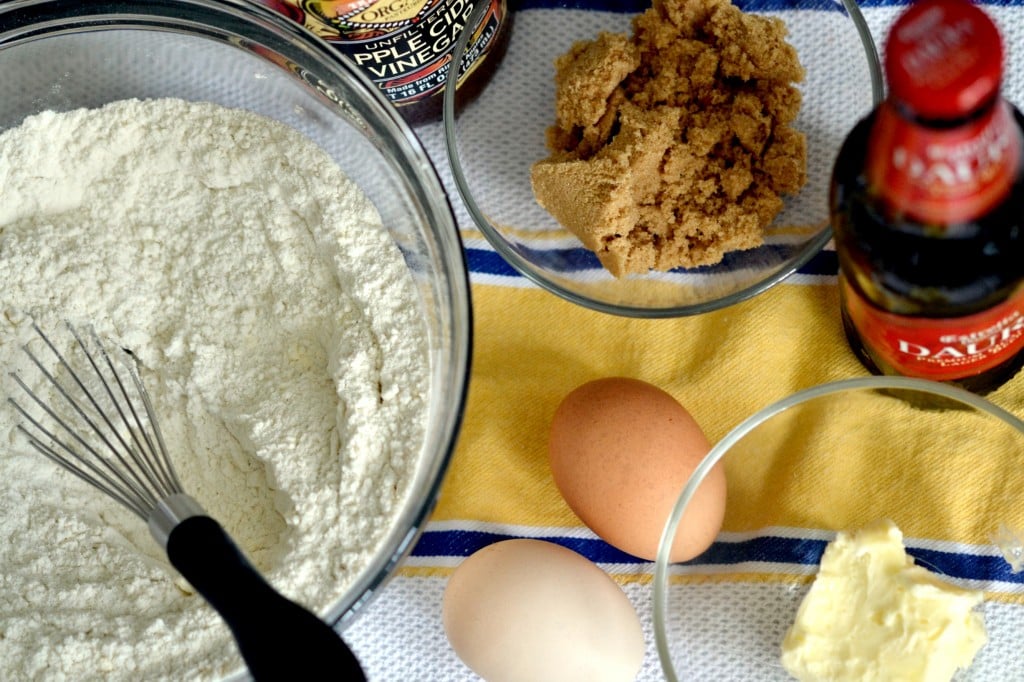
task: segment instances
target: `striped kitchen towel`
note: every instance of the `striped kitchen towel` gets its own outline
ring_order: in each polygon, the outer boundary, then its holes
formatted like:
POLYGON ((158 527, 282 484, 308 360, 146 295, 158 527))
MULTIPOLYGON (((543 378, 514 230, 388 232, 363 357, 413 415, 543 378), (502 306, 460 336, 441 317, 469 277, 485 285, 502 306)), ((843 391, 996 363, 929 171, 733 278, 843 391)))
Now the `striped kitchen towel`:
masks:
MULTIPOLYGON (((652 635, 651 594, 653 564, 624 554, 595 537, 573 514, 555 489, 547 464, 546 435, 556 404, 577 385, 605 375, 633 376, 664 388, 688 408, 714 443, 758 409, 794 392, 824 382, 867 374, 848 349, 839 320, 835 253, 827 248, 780 285, 750 300, 716 312, 672 320, 645 320, 612 316, 580 308, 536 287, 509 267, 472 226, 450 180, 440 124, 418 131, 445 179, 462 226, 473 287, 475 356, 464 425, 436 510, 409 559, 346 633, 375 680, 477 680, 448 647, 439 617, 446 578, 465 556, 492 542, 509 537, 539 537, 570 547, 609 571, 637 607, 650 645, 639 680, 662 680, 652 635)), ((747 680, 751 656, 765 656, 769 668, 826 542, 838 531, 885 516, 898 522, 915 559, 957 584, 985 590, 990 640, 965 679, 1024 680, 1024 573, 1013 573, 992 540, 994 527, 1024 528, 1024 470, 1020 438, 967 415, 939 422, 913 443, 904 434, 917 409, 900 403, 870 407, 831 411, 826 419, 805 413, 805 445, 813 440, 822 458, 813 466, 792 466, 802 448, 726 461, 730 495, 724 530, 706 554, 672 571, 694 616, 681 632, 689 640, 687 671, 694 680, 747 680)), ((637 12, 646 5, 638 2, 524 0, 516 2, 515 34, 543 41, 567 17, 560 7, 573 6, 611 14, 637 12)), ((1001 0, 988 6, 1004 33, 1009 54, 1006 95, 1024 107, 1024 0, 1001 0)), ((744 10, 781 12, 793 23, 835 8, 831 0, 743 0, 744 10)), ((861 7, 878 44, 904 1, 866 0, 861 7)), ((988 397, 995 403, 1024 418, 1024 379, 1021 375, 988 397)), ((547 63, 534 66, 540 78, 551 69, 547 63)), ((580 267, 600 267, 583 255, 580 267)), ((776 664, 777 680, 787 678, 776 664)))

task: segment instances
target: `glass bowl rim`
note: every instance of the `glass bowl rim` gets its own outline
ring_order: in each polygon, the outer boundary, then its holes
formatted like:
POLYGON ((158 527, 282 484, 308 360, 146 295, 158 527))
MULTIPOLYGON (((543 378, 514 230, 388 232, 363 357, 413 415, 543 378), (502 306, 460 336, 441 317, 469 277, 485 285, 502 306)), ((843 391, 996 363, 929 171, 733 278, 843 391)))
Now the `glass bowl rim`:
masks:
MULTIPOLYGON (((825 226, 779 269, 763 279, 725 296, 694 304, 654 307, 609 303, 585 296, 550 279, 516 252, 487 217, 476 202, 459 158, 456 131, 456 89, 444 88, 442 115, 445 147, 454 184, 471 219, 499 255, 521 275, 540 287, 570 302, 598 312, 626 317, 652 319, 682 317, 706 313, 731 306, 761 294, 787 278, 808 262, 828 244, 832 237, 831 225, 825 226)), ((875 40, 855 0, 830 0, 845 11, 855 27, 862 46, 871 82, 871 94, 873 106, 877 106, 884 99, 884 87, 879 55, 875 40)), ((456 43, 452 53, 453 63, 461 63, 469 43, 471 31, 463 31, 456 43)), ((467 22, 467 26, 477 26, 482 19, 489 3, 481 3, 474 10, 467 22)))
POLYGON ((900 376, 873 375, 831 381, 803 389, 767 405, 742 421, 713 446, 691 474, 673 507, 662 532, 655 561, 652 595, 653 626, 658 657, 664 674, 669 682, 678 682, 672 659, 666 628, 667 616, 669 557, 672 543, 683 515, 696 490, 714 465, 718 463, 733 446, 755 429, 777 415, 791 408, 825 396, 853 391, 886 389, 914 391, 944 398, 976 409, 1002 421, 1024 435, 1024 420, 987 399, 959 387, 930 380, 900 376))
MULTIPOLYGON (((374 84, 347 58, 310 31, 281 14, 250 0, 181 0, 169 1, 111 0, 82 3, 75 0, 12 0, 0 4, 0 51, 40 40, 87 31, 146 31, 176 34, 225 44, 223 36, 209 31, 244 36, 258 26, 301 50, 311 63, 299 65, 325 71, 340 80, 350 81, 374 119, 374 124, 390 138, 387 149, 368 139, 408 185, 409 195, 423 210, 422 230, 431 234, 437 245, 436 271, 445 279, 438 285, 442 303, 452 304, 447 325, 441 329, 451 347, 444 359, 453 365, 437 371, 449 381, 452 392, 437 397, 445 406, 438 409, 438 448, 424 473, 423 497, 403 511, 408 515, 385 536, 380 551, 337 600, 320 605, 326 621, 342 629, 369 603, 412 549, 435 506, 455 450, 465 413, 472 357, 473 331, 469 272, 456 219, 434 163, 411 128, 374 84), (190 8, 204 12, 200 20, 190 12, 190 8)), ((351 128, 359 129, 355 122, 340 115, 351 128)))

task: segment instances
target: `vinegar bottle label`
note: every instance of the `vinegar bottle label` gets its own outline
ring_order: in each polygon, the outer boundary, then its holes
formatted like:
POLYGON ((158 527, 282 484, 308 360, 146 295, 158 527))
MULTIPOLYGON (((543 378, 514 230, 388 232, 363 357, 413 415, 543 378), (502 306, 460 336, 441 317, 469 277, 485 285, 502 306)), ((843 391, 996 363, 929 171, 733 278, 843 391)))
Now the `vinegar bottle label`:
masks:
POLYGON ((457 39, 464 29, 473 31, 464 62, 456 68, 457 87, 471 74, 493 46, 507 11, 505 0, 475 0, 489 3, 489 9, 478 26, 467 26, 475 5, 474 0, 260 0, 305 26, 351 58, 394 104, 402 106, 419 102, 439 93, 443 89, 451 67, 452 55, 457 39))
POLYGON ((901 374, 941 381, 952 381, 979 374, 998 366, 1024 349, 1024 286, 1002 303, 979 313, 955 318, 908 317, 887 312, 874 306, 863 298, 844 277, 840 277, 841 293, 847 314, 861 337, 861 342, 893 369, 901 374))

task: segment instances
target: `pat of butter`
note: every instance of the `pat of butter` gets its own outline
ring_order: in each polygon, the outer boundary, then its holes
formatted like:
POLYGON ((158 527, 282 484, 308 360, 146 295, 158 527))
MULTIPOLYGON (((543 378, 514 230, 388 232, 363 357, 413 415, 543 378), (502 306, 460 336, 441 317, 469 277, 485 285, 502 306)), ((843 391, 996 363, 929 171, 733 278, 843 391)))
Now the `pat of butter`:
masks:
POLYGON ((782 664, 789 673, 803 682, 887 681, 916 682, 948 682, 959 668, 966 668, 987 640, 982 614, 974 608, 982 602, 983 593, 956 588, 913 562, 904 549, 902 532, 892 523, 884 520, 852 534, 841 533, 826 547, 817 577, 802 602, 794 622, 782 643, 782 664))

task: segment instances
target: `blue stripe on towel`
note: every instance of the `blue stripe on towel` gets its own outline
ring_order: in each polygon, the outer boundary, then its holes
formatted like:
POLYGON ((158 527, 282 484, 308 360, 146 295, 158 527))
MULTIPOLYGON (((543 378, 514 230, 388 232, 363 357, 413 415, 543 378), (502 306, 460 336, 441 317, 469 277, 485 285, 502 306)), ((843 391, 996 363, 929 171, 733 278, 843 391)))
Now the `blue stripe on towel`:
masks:
MULTIPOLYGON (((511 0, 509 4, 513 11, 536 9, 581 9, 632 14, 637 14, 650 7, 651 2, 640 0, 511 0)), ((734 0, 734 4, 747 11, 808 10, 838 11, 839 7, 834 0, 734 0)))
POLYGON ((521 0, 509 0, 508 4, 511 11, 517 11, 535 9, 586 9, 596 11, 602 11, 635 14, 643 11, 651 5, 651 1, 631 0, 521 0))
MULTIPOLYGON (((412 551, 412 556, 448 556, 465 557, 492 543, 513 538, 514 536, 491 532, 454 530, 448 531, 434 531, 426 530, 412 551)), ((533 538, 543 540, 564 546, 598 563, 638 564, 646 562, 623 552, 598 539, 557 536, 547 537, 537 536, 533 538)))
MULTIPOLYGON (((585 9, 599 11, 634 14, 641 12, 651 6, 650 1, 636 0, 509 0, 509 7, 514 11, 534 9, 585 9)), ((839 11, 839 3, 835 0, 734 0, 734 4, 746 11, 814 10, 821 11, 839 11)), ((857 4, 861 9, 868 8, 901 7, 909 5, 912 0, 858 0, 857 4)), ((1010 7, 1024 6, 1024 0, 982 0, 979 4, 991 6, 1010 7)))
MULTIPOLYGON (((601 266, 594 253, 582 248, 542 250, 524 250, 524 255, 534 262, 542 264, 546 260, 554 260, 562 267, 569 266, 572 271, 599 270, 601 266)), ((696 268, 689 272, 711 275, 748 266, 753 267, 771 251, 773 260, 786 257, 791 247, 781 246, 767 246, 747 251, 740 251, 727 254, 721 265, 696 268)), ((466 254, 470 271, 479 274, 502 276, 518 276, 518 272, 513 268, 496 252, 486 249, 466 248, 466 254)), ((838 261, 834 251, 821 251, 797 271, 802 274, 812 275, 835 276, 838 271, 838 261)))
POLYGON ((466 248, 466 256, 469 269, 472 273, 505 276, 519 276, 519 273, 506 262, 503 257, 496 252, 485 249, 474 249, 466 248))
MULTIPOLYGON (((819 539, 766 536, 733 542, 715 542, 704 554, 686 564, 705 566, 732 566, 750 562, 799 565, 817 565, 828 541, 819 539)), ((1024 584, 1024 572, 1014 573, 1009 565, 1001 557, 976 555, 911 547, 907 551, 921 565, 938 574, 961 579, 1024 584)), ((494 532, 463 530, 430 531, 426 530, 412 551, 414 557, 465 557, 492 543, 517 537, 494 532)), ((598 539, 557 536, 535 536, 535 539, 545 540, 568 548, 597 563, 610 564, 639 565, 652 563, 625 553, 598 539)))
POLYGON ((918 548, 908 548, 907 553, 914 557, 918 564, 938 574, 954 577, 985 581, 1000 581, 1009 583, 1024 584, 1024 572, 1014 574, 1009 564, 1002 557, 973 555, 918 548))
POLYGON ((834 276, 838 275, 838 258, 835 251, 820 251, 811 258, 805 265, 798 269, 798 273, 807 275, 834 276))

